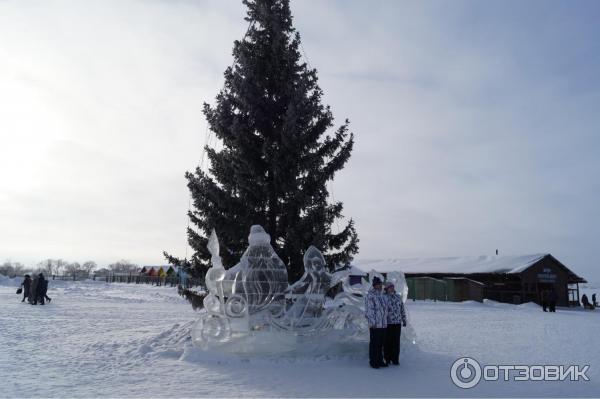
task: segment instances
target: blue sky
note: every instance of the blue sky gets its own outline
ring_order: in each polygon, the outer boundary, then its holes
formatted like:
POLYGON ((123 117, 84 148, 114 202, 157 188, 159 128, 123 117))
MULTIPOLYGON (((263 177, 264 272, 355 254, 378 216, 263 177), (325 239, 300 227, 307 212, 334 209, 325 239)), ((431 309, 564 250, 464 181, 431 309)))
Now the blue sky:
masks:
MULTIPOLYGON (((549 252, 589 280, 600 281, 594 250, 600 234, 598 204, 600 196, 600 112, 600 3, 593 1, 379 1, 292 1, 295 26, 300 32, 310 65, 318 69, 321 86, 338 122, 348 117, 357 140, 354 156, 333 185, 335 197, 345 202, 345 215, 355 218, 361 241, 359 258, 380 258, 492 254, 497 247, 502 255, 549 252)), ((232 42, 245 32, 244 7, 237 1, 138 2, 134 1, 77 2, 73 1, 24 2, 0 2, 0 138, 4 144, 0 150, 0 257, 31 263, 49 257, 104 263, 123 258, 140 263, 160 263, 162 249, 184 255, 187 195, 183 173, 198 164, 207 127, 200 112, 202 101, 212 102, 223 81, 222 72, 231 62, 232 42)))

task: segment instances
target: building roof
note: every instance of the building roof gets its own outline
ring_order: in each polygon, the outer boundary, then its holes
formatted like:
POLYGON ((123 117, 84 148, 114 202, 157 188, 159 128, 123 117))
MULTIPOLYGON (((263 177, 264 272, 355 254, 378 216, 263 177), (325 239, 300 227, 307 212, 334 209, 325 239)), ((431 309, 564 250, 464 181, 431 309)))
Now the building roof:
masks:
POLYGON ((394 271, 401 271, 405 273, 453 273, 460 274, 483 273, 520 273, 549 254, 545 253, 540 254, 503 256, 479 256, 457 257, 423 258, 415 258, 393 259, 373 260, 355 261, 353 265, 365 271, 375 270, 382 273, 394 271))

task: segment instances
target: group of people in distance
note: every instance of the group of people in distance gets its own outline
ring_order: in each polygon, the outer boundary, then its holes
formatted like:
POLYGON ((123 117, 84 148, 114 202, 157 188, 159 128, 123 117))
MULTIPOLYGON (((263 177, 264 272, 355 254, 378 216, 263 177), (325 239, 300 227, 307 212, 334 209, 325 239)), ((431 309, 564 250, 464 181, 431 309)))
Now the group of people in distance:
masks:
POLYGON ((556 305, 558 300, 558 296, 556 292, 557 291, 551 290, 550 291, 544 290, 546 291, 542 291, 541 296, 542 307, 544 312, 550 311, 551 312, 556 312, 556 305))
POLYGON ((401 328, 402 326, 406 327, 406 315, 403 302, 401 296, 397 294, 393 283, 389 282, 385 283, 385 293, 382 292, 382 281, 377 277, 373 277, 372 286, 365 298, 365 314, 369 327, 370 332, 369 355, 369 362, 371 367, 377 369, 381 367, 388 367, 390 364, 399 365, 399 359, 401 328))
POLYGON ((51 302, 51 298, 47 296, 48 284, 48 279, 47 281, 42 273, 40 273, 32 279, 30 275, 26 274, 23 281, 21 284, 21 289, 23 294, 23 298, 21 302, 25 302, 26 300, 32 305, 38 305, 36 304, 44 305, 46 301, 51 302))
MULTIPOLYGON (((555 290, 548 291, 542 291, 541 296, 542 308, 544 312, 550 311, 551 312, 556 312, 556 305, 558 300, 558 296, 555 290)), ((596 301, 596 294, 592 294, 592 301, 590 302, 586 294, 583 294, 581 300, 584 309, 594 309, 599 305, 596 301)))
POLYGON ((598 305, 598 304, 596 300, 596 293, 592 294, 592 301, 590 302, 586 294, 583 294, 581 300, 584 309, 595 309, 598 305))

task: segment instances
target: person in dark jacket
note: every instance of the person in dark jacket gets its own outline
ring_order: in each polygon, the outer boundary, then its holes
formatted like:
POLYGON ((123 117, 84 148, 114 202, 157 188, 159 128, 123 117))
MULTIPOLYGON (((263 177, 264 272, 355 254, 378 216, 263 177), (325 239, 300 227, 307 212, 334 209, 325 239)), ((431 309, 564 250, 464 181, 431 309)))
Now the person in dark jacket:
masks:
POLYGON ((401 331, 401 327, 406 325, 406 316, 403 302, 401 296, 395 292, 395 288, 393 283, 389 282, 385 286, 385 297, 387 301, 387 306, 388 310, 387 315, 387 324, 384 348, 384 358, 387 364, 399 365, 399 358, 401 331))
POLYGON ((552 312, 556 312, 556 305, 558 300, 558 296, 555 290, 551 290, 548 294, 549 311, 552 312))
POLYGON ((383 360, 383 350, 385 339, 385 335, 387 324, 387 302, 382 292, 382 281, 377 277, 373 277, 372 286, 365 297, 365 315, 369 328, 370 333, 369 354, 369 362, 371 367, 377 369, 381 367, 389 367, 383 360))
POLYGON ((594 294, 596 293, 592 294, 592 305, 595 307, 593 308, 598 307, 598 304, 596 298, 596 294, 594 294))
POLYGON ((586 294, 583 294, 581 298, 581 301, 583 305, 584 309, 591 308, 589 309, 593 309, 593 308, 590 303, 586 294))
POLYGON ((541 292, 541 299, 542 307, 544 312, 547 312, 548 302, 548 292, 544 290, 544 291, 541 292))
POLYGON ((22 302, 25 302, 26 298, 28 301, 30 296, 31 291, 30 290, 32 281, 30 275, 26 274, 24 278, 24 280, 21 285, 23 288, 23 297, 22 302))
POLYGON ((48 282, 44 277, 43 273, 40 273, 38 276, 37 292, 37 296, 36 300, 39 301, 40 305, 44 305, 45 303, 45 298, 49 303, 52 299, 47 296, 48 282))
POLYGON ((37 305, 37 288, 39 280, 39 275, 34 275, 31 283, 29 299, 29 303, 33 305, 37 305))
POLYGON ((49 280, 45 279, 44 280, 44 284, 43 295, 45 299, 48 303, 50 303, 52 299, 47 295, 48 286, 49 284, 49 280))

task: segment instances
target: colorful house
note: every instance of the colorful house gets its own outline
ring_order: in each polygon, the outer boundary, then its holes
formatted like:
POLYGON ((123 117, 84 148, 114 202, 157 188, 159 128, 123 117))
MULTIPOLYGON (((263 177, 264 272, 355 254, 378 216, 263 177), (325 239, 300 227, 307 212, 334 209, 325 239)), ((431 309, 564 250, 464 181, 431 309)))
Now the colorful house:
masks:
POLYGON ((162 278, 167 277, 171 277, 176 275, 175 269, 169 265, 164 266, 144 266, 141 271, 140 274, 151 277, 158 277, 162 278))

